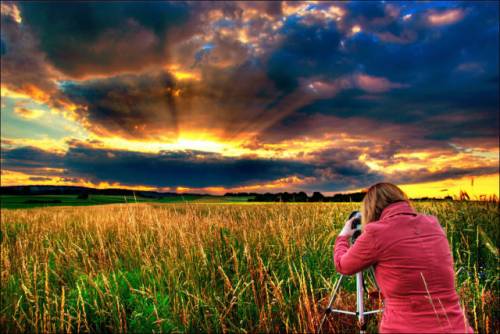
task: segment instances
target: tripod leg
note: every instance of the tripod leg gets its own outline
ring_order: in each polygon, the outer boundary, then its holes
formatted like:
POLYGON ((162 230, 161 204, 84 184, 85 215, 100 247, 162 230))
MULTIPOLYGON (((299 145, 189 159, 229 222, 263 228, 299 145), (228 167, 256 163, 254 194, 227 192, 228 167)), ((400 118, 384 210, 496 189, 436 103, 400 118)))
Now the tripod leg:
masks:
POLYGON ((364 332, 364 323, 365 325, 364 316, 364 310, 363 289, 363 273, 359 271, 356 275, 356 289, 357 309, 358 323, 362 332, 364 332))
POLYGON ((324 312, 324 314, 319 325, 317 332, 319 334, 321 333, 322 327, 325 321, 327 316, 331 313, 331 308, 334 302, 340 286, 342 280, 344 276, 342 275, 341 275, 335 284, 327 307, 324 312))

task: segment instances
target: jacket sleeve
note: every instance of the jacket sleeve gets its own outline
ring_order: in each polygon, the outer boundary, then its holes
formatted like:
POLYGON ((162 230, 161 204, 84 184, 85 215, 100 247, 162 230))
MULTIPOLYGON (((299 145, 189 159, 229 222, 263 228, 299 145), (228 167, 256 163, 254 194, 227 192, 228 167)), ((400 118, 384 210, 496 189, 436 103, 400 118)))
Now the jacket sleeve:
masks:
POLYGON ((340 274, 351 275, 364 269, 377 262, 377 258, 379 253, 374 234, 374 232, 367 226, 366 230, 359 236, 353 246, 349 248, 349 238, 345 236, 339 236, 336 240, 334 250, 334 261, 336 269, 340 274))

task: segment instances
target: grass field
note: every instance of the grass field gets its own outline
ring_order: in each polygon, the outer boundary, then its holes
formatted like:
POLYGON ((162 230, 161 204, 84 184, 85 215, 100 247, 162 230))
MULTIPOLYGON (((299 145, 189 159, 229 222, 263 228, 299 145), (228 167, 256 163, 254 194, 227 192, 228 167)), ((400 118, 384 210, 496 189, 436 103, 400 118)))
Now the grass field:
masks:
MULTIPOLYGON (((2 332, 38 331, 57 332, 199 332, 266 332, 271 331, 310 332, 315 330, 319 319, 318 304, 324 304, 337 277, 332 262, 332 246, 345 218, 358 204, 339 203, 309 204, 202 204, 196 203, 162 204, 139 203, 84 207, 61 207, 7 210, 1 211, 1 302, 0 325, 2 332)), ((498 264, 499 224, 498 203, 456 202, 415 203, 417 210, 437 216, 446 230, 454 255, 457 287, 471 324, 477 332, 491 333, 500 328, 498 319, 499 271, 498 264)), ((352 331, 355 321, 350 316, 335 316, 326 325, 330 330, 352 331)), ((350 281, 337 306, 352 309, 355 303, 354 286, 350 281)), ((371 318, 368 331, 376 332, 377 319, 371 318)), ((376 306, 377 300, 368 301, 368 308, 376 306)))
POLYGON ((185 194, 187 195, 169 196, 157 199, 153 198, 147 198, 136 196, 91 195, 86 199, 81 199, 76 195, 0 195, 0 208, 16 209, 23 208, 43 207, 66 206, 84 206, 123 203, 168 203, 189 202, 212 203, 224 203, 243 202, 247 201, 249 197, 239 196, 241 197, 221 196, 208 196, 185 194))

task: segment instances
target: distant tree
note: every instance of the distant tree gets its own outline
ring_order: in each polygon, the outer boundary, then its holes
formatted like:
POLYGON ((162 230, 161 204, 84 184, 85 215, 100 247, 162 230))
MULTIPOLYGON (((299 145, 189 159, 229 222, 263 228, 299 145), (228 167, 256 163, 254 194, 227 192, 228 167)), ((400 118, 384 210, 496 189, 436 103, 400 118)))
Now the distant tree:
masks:
POLYGON ((295 201, 298 202, 306 202, 308 201, 308 197, 306 193, 302 191, 295 195, 295 201))
POLYGON ((311 202, 322 202, 326 199, 325 198, 320 192, 314 192, 311 198, 310 199, 311 202))
POLYGON ((363 199, 366 193, 364 192, 357 192, 353 193, 349 193, 345 194, 341 193, 337 194, 330 198, 330 201, 335 202, 361 202, 363 199))
MULTIPOLYGON (((361 192, 341 194, 337 194, 331 197, 325 196, 319 192, 314 192, 312 196, 308 198, 308 196, 305 192, 301 191, 302 192, 294 193, 283 192, 277 193, 267 193, 263 194, 253 193, 248 193, 249 195, 254 197, 247 200, 253 202, 361 202, 366 193, 365 192, 361 192)), ((228 193, 227 192, 226 196, 242 196, 239 194, 247 194, 247 193, 228 193)))
POLYGON ((453 201, 451 200, 453 200, 452 196, 448 195, 449 196, 445 196, 444 199, 445 200, 453 201))
POLYGON ((249 200, 249 201, 256 202, 270 202, 279 201, 279 197, 275 194, 270 193, 266 193, 264 194, 256 194, 254 198, 249 200))
POLYGON ((289 192, 279 193, 280 201, 285 202, 292 202, 294 201, 294 197, 293 194, 287 193, 289 192))

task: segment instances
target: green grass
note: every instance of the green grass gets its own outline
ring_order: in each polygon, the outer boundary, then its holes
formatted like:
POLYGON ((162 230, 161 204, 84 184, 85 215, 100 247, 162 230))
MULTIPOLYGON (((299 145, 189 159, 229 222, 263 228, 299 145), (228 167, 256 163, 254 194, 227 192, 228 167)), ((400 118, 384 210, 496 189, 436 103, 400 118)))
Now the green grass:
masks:
POLYGON ((78 195, 0 195, 0 208, 11 209, 18 209, 40 207, 69 206, 82 206, 125 203, 143 203, 147 202, 162 203, 170 203, 189 202, 193 201, 201 203, 233 203, 246 202, 249 197, 204 196, 185 194, 186 195, 169 196, 158 199, 140 197, 128 196, 96 195, 90 195, 88 199, 78 199, 78 195))
MULTIPOLYGON (((85 207, 69 207, 2 210, 1 251, 0 329, 4 332, 46 331, 137 332, 310 332, 315 330, 320 317, 318 304, 325 304, 333 284, 338 277, 332 262, 332 246, 345 218, 358 204, 343 203, 295 204, 236 204, 186 202, 166 205, 155 203, 85 207)), ((446 230, 455 261, 456 286, 472 327, 478 332, 492 332, 500 325, 498 320, 499 270, 498 266, 499 220, 498 203, 452 202, 415 203, 417 210, 436 215, 446 230)), ((326 329, 344 332, 353 330, 355 322, 351 316, 331 316, 326 329)), ((355 303, 354 287, 351 279, 335 307, 352 309, 355 303)), ((368 332, 376 331, 377 319, 371 318, 368 332)), ((377 307, 376 300, 369 300, 367 308, 377 307)))
MULTIPOLYGON (((78 199, 76 195, 0 195, 0 204, 2 208, 28 208, 37 207, 60 206, 79 206, 94 205, 118 203, 132 202, 136 201, 133 196, 118 196, 96 195, 92 195, 87 199, 78 199), (60 201, 60 203, 50 203, 54 201, 60 201), (28 201, 35 201, 39 203, 31 203, 28 201)), ((138 197, 137 201, 141 202, 145 200, 138 197)))

